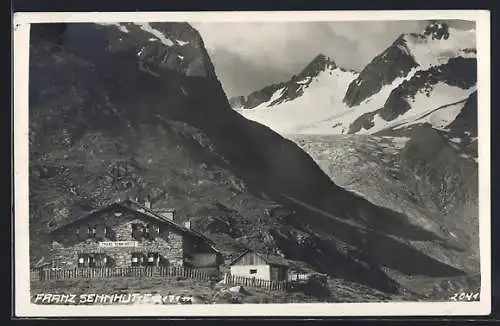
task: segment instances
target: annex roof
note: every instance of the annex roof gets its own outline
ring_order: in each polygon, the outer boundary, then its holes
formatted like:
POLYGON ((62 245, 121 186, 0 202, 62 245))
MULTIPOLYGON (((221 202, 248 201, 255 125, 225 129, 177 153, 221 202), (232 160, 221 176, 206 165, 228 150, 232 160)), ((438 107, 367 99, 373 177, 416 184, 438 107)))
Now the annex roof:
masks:
POLYGON ((238 261, 244 256, 250 253, 253 253, 258 256, 262 259, 267 263, 271 265, 277 265, 289 267, 289 265, 288 260, 280 256, 276 255, 272 255, 264 254, 256 252, 249 250, 247 250, 241 254, 234 259, 229 263, 229 265, 233 265, 234 264, 238 261))

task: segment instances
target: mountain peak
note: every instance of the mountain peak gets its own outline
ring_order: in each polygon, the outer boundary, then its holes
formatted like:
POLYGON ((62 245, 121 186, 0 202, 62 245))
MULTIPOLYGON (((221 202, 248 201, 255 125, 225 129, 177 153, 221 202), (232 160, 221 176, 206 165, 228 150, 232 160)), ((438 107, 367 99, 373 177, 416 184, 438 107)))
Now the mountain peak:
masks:
POLYGON ((321 64, 330 65, 336 67, 336 64, 332 58, 322 53, 319 53, 311 62, 310 64, 314 63, 321 64))
POLYGON ((304 68, 300 74, 300 76, 315 76, 320 72, 325 70, 329 68, 334 70, 337 66, 333 59, 321 53, 320 53, 304 68))
POLYGON ((433 39, 447 39, 449 36, 449 28, 448 24, 440 22, 436 21, 432 22, 426 26, 423 32, 424 35, 429 36, 433 39))

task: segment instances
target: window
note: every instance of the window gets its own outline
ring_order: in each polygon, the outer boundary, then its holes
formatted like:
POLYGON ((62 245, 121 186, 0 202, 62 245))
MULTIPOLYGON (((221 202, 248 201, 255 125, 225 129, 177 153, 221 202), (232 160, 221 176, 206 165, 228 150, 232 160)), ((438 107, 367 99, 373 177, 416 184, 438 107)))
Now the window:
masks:
POLYGON ((94 254, 90 254, 89 257, 89 267, 96 267, 96 256, 94 254))
POLYGON ((81 224, 75 231, 75 233, 77 237, 80 241, 82 241, 86 240, 89 236, 89 228, 87 225, 81 224))
POLYGON ((140 223, 133 223, 132 226, 132 238, 139 241, 145 236, 146 232, 144 225, 140 223))
POLYGON ((78 267, 104 267, 111 266, 112 262, 112 259, 104 254, 98 253, 87 253, 83 254, 79 254, 78 257, 78 267))
POLYGON ((153 252, 149 252, 147 256, 146 266, 158 266, 160 262, 160 255, 157 253, 153 252))
POLYGON ((164 262, 164 261, 161 255, 156 252, 151 252, 145 253, 139 252, 135 252, 131 254, 131 266, 137 267, 140 266, 158 266, 164 262))
POLYGON ((148 224, 146 228, 146 234, 148 239, 153 240, 157 237, 158 237, 160 230, 159 226, 155 224, 148 224))
POLYGON ((250 269, 250 274, 257 274, 257 269, 250 269))
POLYGON ((89 254, 79 254, 78 257, 78 267, 89 267, 90 262, 90 258, 89 254))
POLYGON ((93 260, 91 261, 93 265, 92 267, 106 267, 110 265, 110 259, 104 254, 94 254, 93 256, 93 260))
POLYGON ((90 238, 93 239, 99 239, 103 240, 106 238, 112 239, 113 235, 112 229, 102 224, 96 224, 94 225, 81 225, 74 230, 76 236, 79 240, 83 241, 90 238))
POLYGON ((98 225, 93 228, 96 230, 94 237, 98 238, 99 239, 104 240, 106 237, 107 232, 107 228, 105 225, 101 224, 98 225))
POLYGON ((94 225, 88 227, 88 237, 91 238, 95 238, 97 233, 97 227, 94 225))
POLYGON ((131 266, 143 266, 145 262, 144 255, 145 254, 136 252, 131 254, 131 266))

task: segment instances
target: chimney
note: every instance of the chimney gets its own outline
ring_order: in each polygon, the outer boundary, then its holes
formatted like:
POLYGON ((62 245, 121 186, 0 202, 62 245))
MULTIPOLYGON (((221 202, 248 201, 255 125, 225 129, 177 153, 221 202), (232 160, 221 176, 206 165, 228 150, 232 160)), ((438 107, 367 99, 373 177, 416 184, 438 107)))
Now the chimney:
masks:
POLYGON ((147 196, 146 197, 144 201, 144 206, 149 209, 151 209, 151 204, 150 197, 149 195, 147 196))
POLYGON ((162 209, 164 210, 160 210, 156 211, 158 214, 167 219, 171 221, 174 221, 174 217, 175 211, 174 209, 162 209))
POLYGON ((184 227, 188 229, 191 229, 191 221, 187 220, 189 221, 185 221, 184 223, 184 227))

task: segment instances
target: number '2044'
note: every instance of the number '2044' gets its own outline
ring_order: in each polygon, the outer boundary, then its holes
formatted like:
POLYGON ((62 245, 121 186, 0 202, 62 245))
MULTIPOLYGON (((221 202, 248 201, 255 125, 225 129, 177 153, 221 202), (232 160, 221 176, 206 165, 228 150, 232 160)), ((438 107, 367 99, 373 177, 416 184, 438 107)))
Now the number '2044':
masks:
POLYGON ((479 299, 480 293, 478 292, 458 292, 453 295, 450 298, 451 301, 478 301, 479 299))

